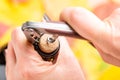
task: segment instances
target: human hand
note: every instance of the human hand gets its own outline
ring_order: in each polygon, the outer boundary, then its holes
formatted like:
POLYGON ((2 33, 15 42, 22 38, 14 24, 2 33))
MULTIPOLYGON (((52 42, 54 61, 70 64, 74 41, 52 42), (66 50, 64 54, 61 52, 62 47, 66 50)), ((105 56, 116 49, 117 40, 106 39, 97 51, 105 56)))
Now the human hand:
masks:
POLYGON ((15 29, 12 34, 12 38, 8 45, 8 49, 6 51, 6 74, 7 80, 85 80, 84 77, 83 73, 79 64, 74 56, 65 39, 61 37, 59 38, 60 42, 60 47, 59 54, 55 63, 49 62, 42 60, 41 56, 34 50, 33 45, 29 43, 26 39, 25 35, 23 33, 20 28, 16 29, 15 29))
POLYGON ((89 11, 83 8, 77 7, 72 7, 70 8, 66 8, 61 14, 60 20, 61 18, 61 20, 66 22, 72 26, 72 27, 78 34, 87 39, 94 44, 94 45, 102 57, 104 61, 106 61, 108 63, 115 65, 120 66, 120 21, 119 23, 120 19, 120 9, 116 9, 110 16, 103 21, 102 21, 92 13, 89 11))

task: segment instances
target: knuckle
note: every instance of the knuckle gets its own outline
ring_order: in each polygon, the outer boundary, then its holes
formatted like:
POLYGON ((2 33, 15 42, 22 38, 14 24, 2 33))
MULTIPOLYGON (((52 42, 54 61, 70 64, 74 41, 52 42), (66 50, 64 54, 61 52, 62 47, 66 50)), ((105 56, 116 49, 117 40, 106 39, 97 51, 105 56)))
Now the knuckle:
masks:
POLYGON ((103 60, 104 61, 109 64, 114 64, 114 59, 111 55, 104 53, 101 55, 103 60))
POLYGON ((106 57, 102 56, 103 61, 108 62, 108 58, 107 60, 106 57))

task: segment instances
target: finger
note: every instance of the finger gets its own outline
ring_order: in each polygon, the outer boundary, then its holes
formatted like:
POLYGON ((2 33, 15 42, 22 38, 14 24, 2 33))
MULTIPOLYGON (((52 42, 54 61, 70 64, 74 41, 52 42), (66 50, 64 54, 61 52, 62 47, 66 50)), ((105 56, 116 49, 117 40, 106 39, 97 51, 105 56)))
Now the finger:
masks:
POLYGON ((11 43, 12 42, 9 42, 8 47, 5 54, 6 60, 6 65, 10 67, 13 67, 16 63, 16 58, 13 47, 11 43))
POLYGON ((102 33, 104 33, 106 29, 105 28, 105 24, 93 14, 89 11, 83 8, 77 7, 76 8, 72 7, 73 8, 67 8, 64 10, 63 11, 61 14, 60 19, 66 22, 71 25, 72 28, 78 33, 85 38, 91 41, 95 42, 97 41, 103 36, 102 33))
POLYGON ((12 33, 12 40, 13 48, 14 48, 17 59, 21 60, 21 59, 25 58, 23 59, 27 58, 25 59, 29 58, 33 58, 36 59, 34 58, 38 59, 42 60, 42 59, 38 53, 34 50, 33 45, 28 42, 25 36, 21 30, 21 28, 19 28, 15 29, 12 33))
POLYGON ((56 62, 56 64, 57 66, 55 67, 62 67, 66 69, 69 67, 76 67, 74 69, 70 70, 68 68, 68 72, 70 72, 74 71, 75 74, 81 74, 77 77, 81 77, 81 80, 85 80, 85 78, 83 74, 83 72, 81 68, 79 63, 78 63, 77 59, 70 48, 68 44, 66 39, 63 37, 59 37, 60 43, 60 48, 58 58, 56 62))
MULTIPOLYGON (((76 58, 71 49, 71 50, 67 41, 64 37, 59 37, 59 40, 60 40, 60 50, 59 50, 58 62, 62 63, 62 64, 64 63, 67 64, 67 62, 69 62, 70 61, 70 63, 74 62, 74 63, 78 63, 77 59, 76 58)), ((69 63, 68 64, 69 64, 69 63)))
POLYGON ((120 45, 119 47, 120 43, 120 37, 119 39, 120 35, 120 21, 119 23, 120 19, 120 8, 116 9, 115 9, 109 17, 105 19, 106 23, 107 23, 110 25, 108 26, 112 28, 111 32, 111 36, 110 34, 111 38, 107 40, 110 40, 106 42, 109 42, 109 45, 108 43, 106 47, 110 50, 107 51, 112 53, 109 53, 116 58, 120 60, 120 53, 119 55, 120 49, 120 45), (110 44, 111 44, 111 45, 110 46, 110 44))
MULTIPOLYGON (((115 43, 114 46, 115 44, 120 45, 119 39, 120 33, 120 21, 119 23, 120 19, 120 8, 116 9, 115 9, 109 17, 104 20, 109 23, 109 24, 112 29, 111 33, 112 37, 113 38, 115 39, 113 39, 115 43)), ((117 49, 120 50, 120 47, 117 49)), ((117 45, 117 47, 118 47, 118 46, 117 45)))
POLYGON ((102 53, 101 55, 104 61, 108 63, 113 65, 120 66, 120 60, 116 58, 115 57, 108 54, 102 53))
POLYGON ((104 61, 108 63, 113 65, 120 66, 120 62, 119 64, 120 60, 116 58, 115 57, 105 53, 99 48, 97 46, 97 49, 99 52, 104 61))

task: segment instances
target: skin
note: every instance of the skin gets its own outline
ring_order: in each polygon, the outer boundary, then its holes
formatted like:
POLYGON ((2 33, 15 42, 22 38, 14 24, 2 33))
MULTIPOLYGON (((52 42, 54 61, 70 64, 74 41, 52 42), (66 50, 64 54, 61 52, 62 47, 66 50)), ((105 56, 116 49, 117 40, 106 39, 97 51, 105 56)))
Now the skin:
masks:
MULTIPOLYGON (((53 64, 50 62, 43 61, 39 54, 34 50, 32 45, 26 40, 25 36, 21 30, 22 29, 18 28, 13 31, 11 40, 8 45, 8 49, 6 51, 6 74, 7 80, 85 80, 85 78, 79 64, 73 54, 67 43, 67 41, 63 38, 59 37, 61 47, 59 53, 56 63, 53 64)), ((102 21, 92 13, 89 11, 83 8, 79 7, 69 7, 71 8, 66 8, 66 9, 62 11, 60 18, 61 20, 66 22, 71 25, 74 30, 79 34, 94 44, 94 45, 99 52, 102 58, 108 63, 118 66, 120 66, 120 27, 120 9, 115 10, 106 20, 102 21)))
POLYGON ((51 62, 43 61, 41 57, 34 49, 32 45, 27 41, 25 36, 19 27, 12 32, 12 36, 11 40, 8 45, 8 49, 6 51, 6 76, 7 80, 85 80, 82 69, 81 68, 78 62, 72 52, 65 38, 61 37, 59 38, 60 42, 60 46, 59 54, 55 63, 54 64, 51 62))
POLYGON ((71 25, 71 26, 77 33, 85 38, 94 44, 95 48, 97 49, 104 61, 105 61, 110 64, 117 65, 115 66, 120 66, 120 8, 117 9, 112 12, 112 14, 103 21, 101 20, 91 12, 83 8, 79 7, 72 7, 64 9, 62 13, 61 14, 60 18, 61 20, 66 22, 71 25))

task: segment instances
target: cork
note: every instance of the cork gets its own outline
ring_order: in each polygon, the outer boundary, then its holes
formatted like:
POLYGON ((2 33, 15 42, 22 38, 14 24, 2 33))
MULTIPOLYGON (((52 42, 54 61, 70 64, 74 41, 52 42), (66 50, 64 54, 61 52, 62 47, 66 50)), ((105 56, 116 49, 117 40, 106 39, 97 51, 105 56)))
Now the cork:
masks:
POLYGON ((54 42, 50 42, 49 43, 48 38, 53 38, 53 35, 49 34, 46 34, 42 35, 39 41, 39 46, 41 50, 42 51, 49 54, 50 53, 51 53, 56 50, 59 46, 59 40, 57 38, 54 42))

